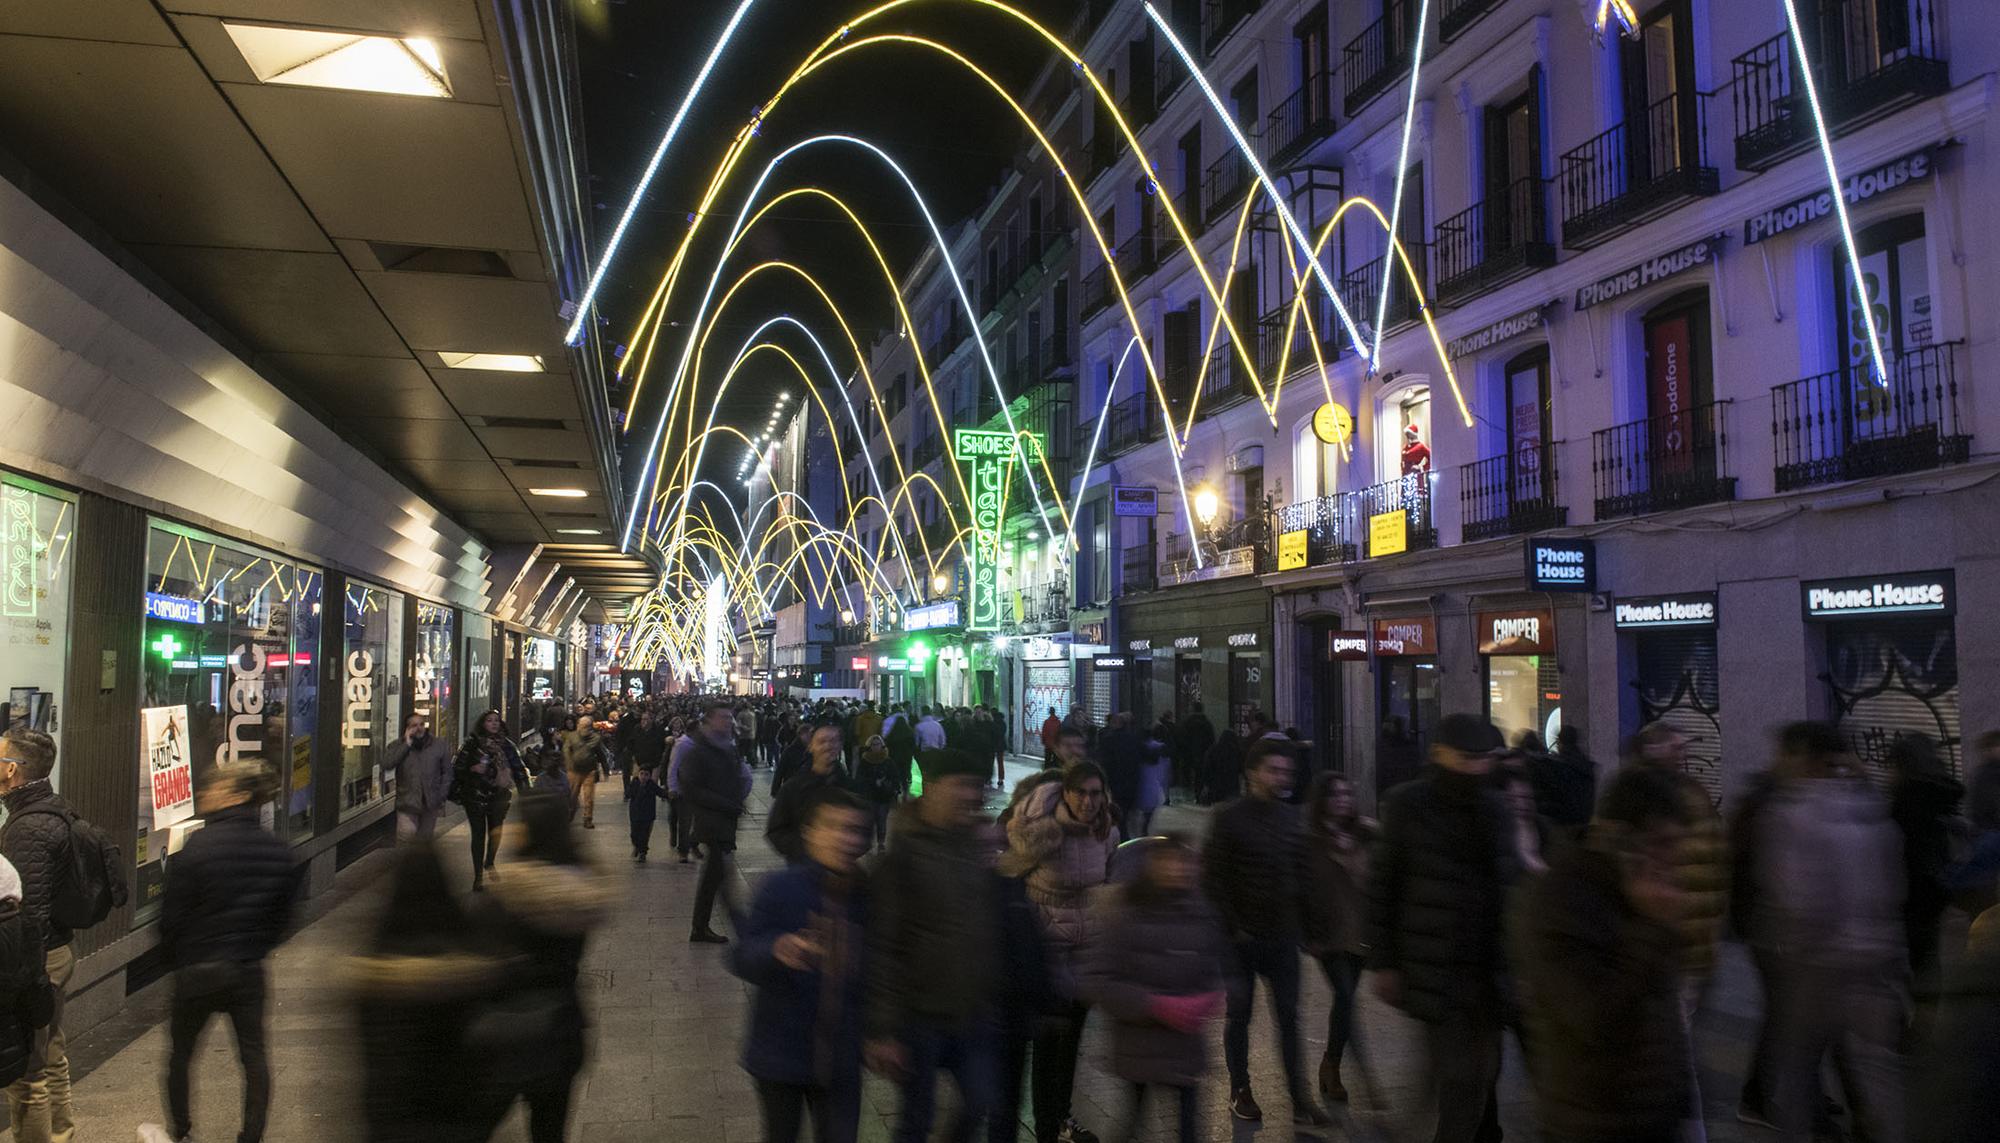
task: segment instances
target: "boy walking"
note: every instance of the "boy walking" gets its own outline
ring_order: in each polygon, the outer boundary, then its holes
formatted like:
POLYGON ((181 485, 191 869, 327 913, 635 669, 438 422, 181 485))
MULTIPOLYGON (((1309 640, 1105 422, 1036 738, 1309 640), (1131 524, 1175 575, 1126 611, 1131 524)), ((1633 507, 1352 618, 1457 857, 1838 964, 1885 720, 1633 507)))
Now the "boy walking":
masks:
POLYGON ((657 781, 655 770, 649 766, 642 766, 627 786, 626 797, 630 801, 629 818, 633 848, 634 863, 646 863, 650 840, 658 815, 658 802, 668 796, 667 792, 657 781))

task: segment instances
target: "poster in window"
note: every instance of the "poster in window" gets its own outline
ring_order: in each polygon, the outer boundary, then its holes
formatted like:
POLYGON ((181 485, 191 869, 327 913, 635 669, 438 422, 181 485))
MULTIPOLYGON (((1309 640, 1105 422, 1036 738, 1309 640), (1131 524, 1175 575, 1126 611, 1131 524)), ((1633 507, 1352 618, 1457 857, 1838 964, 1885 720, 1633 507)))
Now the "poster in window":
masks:
POLYGON ((1934 340, 1933 311, 1925 240, 1920 237, 1897 246, 1897 280, 1901 325, 1900 349, 1906 352, 1932 344, 1934 340))
POLYGON ((1511 374, 1508 379, 1509 406, 1509 425, 1516 477, 1524 490, 1533 489, 1539 472, 1543 434, 1542 368, 1539 362, 1511 374))
POLYGON ((1848 275, 1843 284, 1845 307, 1844 324, 1847 331, 1846 357, 1850 382, 1848 386, 1854 432, 1859 438, 1881 435, 1877 421, 1888 412, 1888 390, 1877 383, 1867 324, 1872 318, 1885 355, 1894 355, 1891 301, 1891 251, 1886 249, 1866 254, 1859 261, 1861 288, 1866 291, 1865 298, 1857 297, 1854 275, 1848 275))
POLYGON ((1663 474, 1684 474, 1692 471, 1694 458, 1692 381, 1693 353, 1690 314, 1679 313, 1652 321, 1646 327, 1646 359, 1648 408, 1651 425, 1650 452, 1656 469, 1663 474))
POLYGON ((152 830, 162 830, 192 817, 194 798, 190 749, 185 723, 186 707, 177 705, 141 709, 142 732, 151 796, 152 830))

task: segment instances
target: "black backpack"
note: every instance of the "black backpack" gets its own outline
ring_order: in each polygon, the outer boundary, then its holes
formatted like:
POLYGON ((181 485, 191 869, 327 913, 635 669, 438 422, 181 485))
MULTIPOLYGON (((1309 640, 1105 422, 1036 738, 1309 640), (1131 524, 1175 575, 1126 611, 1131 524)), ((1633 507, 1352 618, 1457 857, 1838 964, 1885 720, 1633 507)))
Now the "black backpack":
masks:
POLYGON ((125 905, 129 899, 121 848, 59 799, 52 797, 23 809, 17 817, 38 813, 60 817, 67 824, 68 852, 57 855, 57 867, 51 889, 50 918, 53 925, 74 931, 90 928, 104 921, 114 908, 125 905))

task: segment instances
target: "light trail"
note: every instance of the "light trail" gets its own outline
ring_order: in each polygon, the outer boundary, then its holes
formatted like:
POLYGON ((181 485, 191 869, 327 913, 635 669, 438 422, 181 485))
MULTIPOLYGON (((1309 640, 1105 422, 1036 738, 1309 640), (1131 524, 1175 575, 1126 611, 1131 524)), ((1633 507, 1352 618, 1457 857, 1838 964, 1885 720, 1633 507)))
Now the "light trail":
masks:
MULTIPOLYGON (((1398 236, 1408 170, 1409 152, 1419 87, 1428 13, 1429 0, 1420 0, 1420 4, 1412 57, 1411 70, 1389 226, 1389 233, 1392 238, 1398 236)), ((1382 287, 1380 294, 1371 350, 1367 358, 1372 366, 1379 366, 1380 347, 1393 277, 1385 260, 1382 287)))

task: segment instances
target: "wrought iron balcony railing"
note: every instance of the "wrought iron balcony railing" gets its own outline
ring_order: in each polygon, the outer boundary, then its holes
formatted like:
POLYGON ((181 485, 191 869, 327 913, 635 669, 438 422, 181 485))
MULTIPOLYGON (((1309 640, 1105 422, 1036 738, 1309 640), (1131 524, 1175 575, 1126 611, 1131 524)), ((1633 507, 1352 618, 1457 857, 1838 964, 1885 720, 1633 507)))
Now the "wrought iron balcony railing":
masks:
POLYGON ((1640 112, 1561 156, 1562 242, 1575 250, 1591 247, 1673 209, 1691 198, 1717 194, 1720 174, 1712 164, 1706 142, 1709 94, 1681 91, 1665 96, 1640 112))
POLYGON ((1149 229, 1134 234, 1116 251, 1115 260, 1120 278, 1128 290, 1152 272, 1156 264, 1155 233, 1149 229))
POLYGON ((1961 342, 1922 347, 1891 358, 1887 382, 1879 384, 1868 361, 1772 388, 1774 454, 1779 492, 1819 484, 1923 470, 1965 461, 1970 454, 1970 436, 1962 432, 1958 417, 1957 364, 1961 342))
POLYGON ((1515 181, 1494 196, 1438 223, 1435 230, 1437 289, 1439 300, 1464 300, 1556 262, 1556 250, 1550 239, 1547 203, 1549 179, 1525 178, 1515 181))
POLYGON ((943 438, 940 434, 935 434, 919 440, 912 450, 910 465, 915 470, 920 470, 943 454, 943 438))
POLYGON ((1110 306, 1113 299, 1109 269, 1106 264, 1100 263, 1084 274, 1081 283, 1080 301, 1082 318, 1086 320, 1110 306))
POLYGON ((1566 510, 1559 501, 1557 459, 1558 442, 1544 442, 1460 466, 1462 536, 1466 542, 1563 526, 1566 522, 1566 510))
MULTIPOLYGON (((1949 68, 1939 39, 1938 0, 1824 0, 1816 4, 1802 4, 1816 89, 1831 133, 1840 134, 1915 101, 1944 93, 1950 87, 1949 68)), ((1737 57, 1732 63, 1736 165, 1747 170, 1761 170, 1813 145, 1816 133, 1804 87, 1797 74, 1800 59, 1786 30, 1737 57)))
MULTIPOLYGON (((1241 208, 1250 183, 1250 167, 1239 151, 1233 147, 1208 168, 1203 181, 1203 218, 1208 225, 1212 225, 1241 208)), ((1257 138, 1251 137, 1252 146, 1257 146, 1257 138)))
POLYGON ((1338 357, 1342 340, 1339 320, 1326 296, 1309 282, 1307 287, 1313 290, 1302 310, 1295 316, 1289 302, 1266 314, 1259 320, 1257 334, 1259 367, 1268 383, 1323 361, 1330 364, 1338 357), (1318 342, 1318 354, 1314 348, 1315 334, 1318 342))
MULTIPOLYGON (((1154 222, 1157 263, 1163 266, 1171 262, 1176 255, 1185 252, 1187 248, 1174 228, 1164 205, 1155 212, 1154 222)), ((1178 216, 1190 239, 1199 239, 1203 229, 1203 220, 1198 211, 1196 188, 1191 187, 1170 198, 1174 212, 1178 216)))
POLYGON ((1156 110, 1164 111, 1171 99, 1187 81, 1191 77, 1179 54, 1170 47, 1163 47, 1156 57, 1154 72, 1154 103, 1156 110))
POLYGON ((1331 75, 1324 71, 1316 71, 1269 114, 1266 136, 1272 166, 1283 166, 1312 144, 1330 135, 1335 127, 1331 75))
POLYGON ((1148 392, 1140 392, 1112 404, 1109 409, 1104 444, 1108 455, 1117 455, 1159 438, 1163 431, 1163 423, 1156 404, 1148 392))
POLYGON ((1305 533, 1305 566, 1314 567, 1353 561, 1356 554, 1351 502, 1348 494, 1337 493, 1283 506, 1274 511, 1272 526, 1272 567, 1279 571, 1290 570, 1282 556, 1287 534, 1305 533))
POLYGON ((1158 549, 1155 543, 1144 543, 1123 548, 1121 556, 1121 577, 1122 593, 1142 592, 1155 590, 1158 585, 1158 549))
POLYGON ((1383 15, 1350 41, 1343 50, 1343 96, 1345 113, 1350 119, 1367 103, 1388 89, 1410 65, 1417 28, 1418 7, 1407 0, 1384 0, 1383 15))
POLYGON ((1671 510, 1734 499, 1735 479, 1727 475, 1725 414, 1730 402, 1724 401, 1689 407, 1593 433, 1592 460, 1596 516, 1600 519, 1671 510))
POLYGON ((1207 0, 1203 19, 1203 39, 1204 49, 1207 54, 1213 55, 1228 37, 1261 7, 1262 0, 1207 0))
POLYGON ((1423 312, 1422 287, 1429 281, 1427 267, 1429 248, 1425 243, 1402 243, 1418 282, 1418 288, 1413 288, 1401 259, 1390 254, 1350 271, 1339 279, 1340 298, 1358 327, 1372 328, 1378 319, 1384 272, 1391 273, 1387 307, 1380 315, 1384 333, 1421 320, 1423 312))
POLYGON ((1499 6, 1504 0, 1443 0, 1440 8, 1439 37, 1441 41, 1449 42, 1488 12, 1499 6))
POLYGON ((1399 512, 1405 516, 1405 551, 1413 551, 1437 547, 1437 537, 1432 510, 1433 473, 1427 470, 1405 474, 1354 492, 1357 527, 1368 540, 1368 558, 1397 553, 1375 551, 1372 533, 1376 517, 1399 512))

